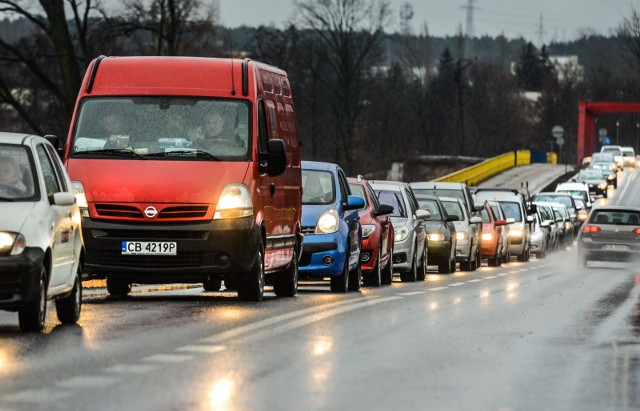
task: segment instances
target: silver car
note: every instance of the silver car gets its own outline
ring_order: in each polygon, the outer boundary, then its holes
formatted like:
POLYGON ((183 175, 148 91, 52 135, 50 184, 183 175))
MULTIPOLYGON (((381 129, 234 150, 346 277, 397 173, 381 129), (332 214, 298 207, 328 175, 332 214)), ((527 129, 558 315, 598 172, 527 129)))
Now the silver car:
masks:
POLYGON ((543 223, 549 234, 547 243, 548 243, 547 251, 555 251, 558 247, 564 222, 561 218, 558 222, 552 207, 547 203, 534 203, 543 223))
POLYGON ((548 228, 550 223, 542 220, 540 212, 533 215, 534 219, 531 228, 531 254, 535 255, 538 258, 545 258, 548 252, 549 236, 548 228))
POLYGON ((469 212, 463 201, 459 198, 447 197, 439 197, 449 217, 456 216, 459 218, 452 220, 455 226, 457 242, 456 249, 456 258, 460 263, 460 267, 461 271, 474 271, 481 265, 480 246, 480 231, 478 227, 482 222, 482 217, 470 216, 469 212))
POLYGON ((425 220, 431 215, 426 211, 421 209, 408 183, 389 181, 369 181, 378 198, 381 203, 391 205, 394 209, 391 218, 394 229, 394 246, 393 257, 394 271, 399 272, 402 282, 422 281, 426 278, 427 264, 427 245, 425 225, 425 220))

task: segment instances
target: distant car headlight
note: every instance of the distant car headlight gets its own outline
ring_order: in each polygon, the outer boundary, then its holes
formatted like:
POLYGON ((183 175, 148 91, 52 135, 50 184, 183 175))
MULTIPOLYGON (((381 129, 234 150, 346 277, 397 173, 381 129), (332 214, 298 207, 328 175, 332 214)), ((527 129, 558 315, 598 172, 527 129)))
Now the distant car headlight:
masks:
POLYGON ((18 233, 4 232, 0 232, 0 255, 19 255, 23 252, 26 247, 26 239, 22 234, 18 233))
POLYGON ((367 238, 376 231, 376 226, 374 225, 364 224, 366 225, 362 225, 362 234, 363 238, 367 238))
POLYGON ((585 221, 588 217, 588 213, 586 211, 582 210, 578 212, 578 219, 581 221, 585 221))
POLYGON ((80 181, 71 181, 74 195, 76 199, 76 203, 78 204, 80 211, 82 217, 89 217, 88 204, 83 186, 80 181))
POLYGON ((493 239, 493 234, 491 233, 482 233, 481 238, 484 241, 492 241, 493 239))
POLYGON ((609 180, 613 180, 615 179, 615 175, 613 174, 609 174, 611 175, 608 175, 607 179, 609 180))
POLYGON ((523 235, 523 231, 520 229, 511 229, 509 232, 509 237, 518 238, 522 237, 523 235))
POLYGON ((571 229, 572 226, 570 222, 565 222, 564 227, 565 225, 565 229, 571 229))
POLYGON ((394 228, 394 238, 396 242, 404 241, 408 236, 409 234, 409 229, 405 226, 403 226, 398 228, 394 228))
POLYGON ((444 235, 441 233, 429 233, 427 237, 429 241, 433 241, 436 242, 440 241, 444 241, 444 235))
POLYGON ((253 215, 253 206, 251 197, 248 189, 245 185, 233 183, 234 184, 227 184, 224 188, 216 206, 216 207, 213 219, 224 219, 239 218, 253 215))
POLYGON ((598 183, 598 188, 602 190, 606 189, 607 187, 607 183, 603 182, 599 184, 598 183))
POLYGON ((318 234, 329 234, 338 231, 339 225, 339 216, 335 210, 332 209, 325 212, 319 217, 318 222, 316 226, 315 233, 318 234))
POLYGON ((457 232, 456 235, 457 240, 466 240, 468 237, 467 233, 465 232, 457 232))

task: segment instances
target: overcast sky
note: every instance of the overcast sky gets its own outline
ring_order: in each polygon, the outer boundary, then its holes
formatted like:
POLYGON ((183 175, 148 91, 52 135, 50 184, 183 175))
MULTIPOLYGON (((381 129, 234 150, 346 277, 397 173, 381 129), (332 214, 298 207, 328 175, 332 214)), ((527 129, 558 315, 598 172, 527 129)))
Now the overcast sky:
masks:
MULTIPOLYGON (((503 33, 508 37, 522 37, 537 42, 539 38, 539 27, 541 13, 543 18, 544 43, 548 43, 554 39, 559 41, 575 39, 581 29, 590 28, 601 34, 609 34, 619 26, 625 16, 629 15, 633 5, 640 11, 640 0, 474 0, 474 16, 475 36, 486 34, 493 36, 503 33)), ((390 0, 393 12, 394 24, 391 31, 399 31, 399 10, 404 3, 410 3, 413 7, 412 27, 414 32, 419 32, 422 25, 427 22, 430 34, 439 36, 455 34, 460 24, 465 30, 466 18, 466 6, 470 0, 390 0)), ((218 0, 220 4, 220 15, 222 24, 228 27, 268 25, 282 27, 292 18, 294 11, 294 0, 218 0)), ((205 4, 214 0, 202 0, 205 4)))

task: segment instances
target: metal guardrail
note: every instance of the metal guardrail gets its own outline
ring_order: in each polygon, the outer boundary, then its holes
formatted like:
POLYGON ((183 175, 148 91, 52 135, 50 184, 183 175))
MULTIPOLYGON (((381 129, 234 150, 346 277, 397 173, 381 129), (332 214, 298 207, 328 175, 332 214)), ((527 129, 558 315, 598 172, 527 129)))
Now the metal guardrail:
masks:
MULTIPOLYGON (((467 184, 469 186, 473 186, 505 170, 518 166, 529 165, 531 162, 531 153, 527 149, 503 154, 486 160, 480 163, 433 180, 437 182, 459 182, 467 184)), ((557 162, 557 157, 554 158, 555 153, 548 153, 547 158, 547 163, 553 163, 557 162)))

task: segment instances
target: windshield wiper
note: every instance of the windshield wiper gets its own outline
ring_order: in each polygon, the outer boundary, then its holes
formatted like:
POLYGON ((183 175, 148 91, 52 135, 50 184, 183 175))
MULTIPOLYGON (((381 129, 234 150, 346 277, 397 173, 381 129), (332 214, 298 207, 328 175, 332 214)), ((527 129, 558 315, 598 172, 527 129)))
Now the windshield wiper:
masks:
POLYGON ((77 151, 73 153, 74 156, 95 155, 113 155, 122 156, 144 160, 145 158, 142 156, 129 149, 117 148, 112 149, 89 150, 85 151, 77 151))
POLYGON ((159 152, 145 155, 145 157, 174 157, 172 156, 181 157, 191 157, 210 160, 221 161, 220 159, 205 151, 199 150, 170 150, 172 151, 159 152))

